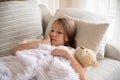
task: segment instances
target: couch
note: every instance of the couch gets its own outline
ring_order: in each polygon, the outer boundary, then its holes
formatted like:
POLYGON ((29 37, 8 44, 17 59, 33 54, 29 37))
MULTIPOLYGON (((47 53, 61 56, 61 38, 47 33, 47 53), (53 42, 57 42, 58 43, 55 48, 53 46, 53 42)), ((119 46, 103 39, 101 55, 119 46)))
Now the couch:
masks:
MULTIPOLYGON (((45 35, 47 30, 48 30, 47 27, 49 27, 54 16, 60 14, 60 15, 62 14, 68 15, 77 18, 82 18, 83 20, 83 21, 87 20, 94 22, 96 21, 96 17, 90 17, 90 20, 89 20, 89 16, 93 15, 96 16, 96 15, 90 13, 85 11, 86 12, 81 13, 82 11, 78 12, 80 11, 77 9, 72 8, 62 9, 58 9, 55 14, 55 15, 51 15, 51 14, 47 8, 43 5, 36 5, 35 2, 29 1, 23 1, 19 2, 15 1, 10 1, 6 2, 0 2, 0 57, 6 56, 8 55, 12 55, 14 47, 16 47, 19 42, 25 39, 31 39, 36 38, 43 39, 44 35, 45 35), (84 17, 84 14, 85 16, 87 12, 87 16, 84 17), (82 17, 81 16, 79 17, 79 15, 82 15, 82 17)), ((111 41, 104 42, 105 39, 106 38, 102 38, 103 42, 102 46, 99 45, 99 47, 104 47, 102 48, 103 50, 102 57, 98 57, 99 63, 100 64, 96 67, 92 67, 87 71, 86 71, 88 79, 89 80, 120 80, 120 46, 118 43, 111 41)), ((105 22, 108 23, 108 19, 104 19, 104 21, 103 18, 97 16, 97 18, 102 20, 97 22, 100 23, 103 21, 105 22)), ((60 17, 62 16, 58 16, 60 17)), ((102 44, 102 41, 101 42, 102 44)))

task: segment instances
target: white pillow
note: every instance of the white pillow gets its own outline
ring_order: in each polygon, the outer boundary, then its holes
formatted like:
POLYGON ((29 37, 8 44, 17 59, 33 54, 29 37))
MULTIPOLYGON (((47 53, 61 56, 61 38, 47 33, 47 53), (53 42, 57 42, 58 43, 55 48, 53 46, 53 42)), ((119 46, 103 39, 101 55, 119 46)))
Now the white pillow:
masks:
MULTIPOLYGON (((82 21, 87 23, 88 21, 88 23, 99 24, 105 24, 103 23, 109 24, 112 20, 112 19, 106 16, 99 15, 95 14, 85 11, 79 10, 75 8, 66 8, 64 9, 58 9, 54 15, 51 19, 49 23, 45 33, 47 34, 50 30, 51 28, 51 26, 55 19, 63 17, 66 17, 63 15, 67 15, 73 18, 76 18, 82 21)), ((104 58, 104 51, 105 53, 104 49, 105 51, 106 37, 105 36, 107 35, 104 35, 104 32, 103 34, 104 37, 102 37, 102 41, 101 39, 99 43, 100 43, 99 47, 96 48, 99 48, 97 54, 97 58, 102 59, 104 58)), ((106 34, 106 30, 105 32, 106 34)), ((79 43, 78 45, 80 45, 79 43)))
POLYGON ((100 43, 104 35, 107 28, 108 28, 108 24, 106 23, 97 24, 93 23, 84 22, 79 20, 80 21, 76 21, 77 32, 76 37, 77 47, 81 46, 82 45, 92 50, 93 50, 96 54, 99 48, 100 43))
POLYGON ((13 48, 15 48, 18 43, 19 42, 26 38, 33 38, 38 37, 42 38, 43 36, 42 21, 41 10, 37 3, 30 1, 7 1, 5 2, 0 2, 0 56, 9 55, 7 54, 12 54, 13 48))

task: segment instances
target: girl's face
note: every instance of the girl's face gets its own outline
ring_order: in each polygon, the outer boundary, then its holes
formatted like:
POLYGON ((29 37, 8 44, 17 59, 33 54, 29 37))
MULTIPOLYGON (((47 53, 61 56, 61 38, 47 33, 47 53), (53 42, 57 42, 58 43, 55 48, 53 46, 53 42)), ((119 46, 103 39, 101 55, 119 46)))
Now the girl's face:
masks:
POLYGON ((61 25, 56 22, 54 22, 52 26, 52 28, 50 34, 51 44, 55 46, 57 46, 64 45, 66 41, 68 41, 67 37, 66 36, 65 32, 62 26, 63 25, 61 25))

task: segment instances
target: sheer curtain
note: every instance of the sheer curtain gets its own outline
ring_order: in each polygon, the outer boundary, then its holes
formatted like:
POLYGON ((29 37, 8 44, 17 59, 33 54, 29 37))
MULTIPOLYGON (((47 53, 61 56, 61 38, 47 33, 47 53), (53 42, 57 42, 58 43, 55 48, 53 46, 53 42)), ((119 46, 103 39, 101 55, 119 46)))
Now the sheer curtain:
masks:
POLYGON ((110 0, 86 0, 86 10, 97 13, 98 14, 108 15, 109 14, 110 0))
POLYGON ((113 38, 114 40, 118 42, 120 41, 120 35, 119 37, 120 33, 120 0, 117 0, 116 9, 115 19, 114 26, 113 31, 114 29, 113 34, 114 35, 113 38))
MULTIPOLYGON (((118 41, 116 42, 120 41, 120 36, 119 38, 120 32, 120 0, 84 0, 84 1, 83 5, 84 3, 84 9, 88 11, 90 11, 94 13, 103 15, 108 16, 112 18, 113 18, 113 20, 111 24, 110 23, 110 27, 108 31, 108 37, 107 38, 114 41, 118 41)), ((79 0, 82 1, 83 1, 83 0, 79 0)))

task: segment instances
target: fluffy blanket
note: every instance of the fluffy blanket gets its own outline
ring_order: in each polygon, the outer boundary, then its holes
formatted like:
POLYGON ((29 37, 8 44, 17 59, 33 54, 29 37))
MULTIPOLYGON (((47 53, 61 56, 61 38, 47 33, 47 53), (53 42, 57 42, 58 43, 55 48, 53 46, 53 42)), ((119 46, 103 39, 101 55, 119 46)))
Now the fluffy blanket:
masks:
MULTIPOLYGON (((44 44, 41 44, 43 45, 39 45, 36 49, 31 49, 27 50, 17 51, 16 56, 10 56, 2 57, 0 60, 0 80, 80 80, 79 77, 78 72, 77 74, 71 66, 69 61, 64 57, 57 56, 53 57, 51 54, 51 50, 55 49, 56 47, 44 44)), ((70 50, 67 47, 61 46, 61 48, 65 48, 63 49, 70 50)))

